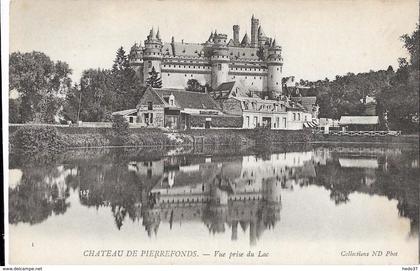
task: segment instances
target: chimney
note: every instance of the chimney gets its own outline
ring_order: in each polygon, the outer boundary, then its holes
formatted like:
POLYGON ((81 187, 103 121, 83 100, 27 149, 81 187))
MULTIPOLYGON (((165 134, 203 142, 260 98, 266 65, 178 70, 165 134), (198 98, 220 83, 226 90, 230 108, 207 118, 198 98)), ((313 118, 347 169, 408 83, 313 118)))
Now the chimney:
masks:
POLYGON ((239 25, 234 25, 233 28, 233 40, 235 45, 239 45, 239 31, 240 29, 239 25))

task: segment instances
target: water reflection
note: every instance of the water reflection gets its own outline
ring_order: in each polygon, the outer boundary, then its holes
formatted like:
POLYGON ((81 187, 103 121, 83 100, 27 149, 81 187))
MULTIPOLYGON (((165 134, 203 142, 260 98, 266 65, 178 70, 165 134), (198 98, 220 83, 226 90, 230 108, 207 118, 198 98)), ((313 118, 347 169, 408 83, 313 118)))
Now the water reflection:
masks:
POLYGON ((140 221, 148 236, 158 235, 161 224, 168 224, 170 229, 176 224, 199 222, 205 226, 211 235, 229 232, 232 241, 238 240, 238 230, 249 233, 249 245, 255 245, 265 231, 270 231, 281 221, 282 193, 292 191, 297 187, 316 186, 325 188, 329 193, 330 198, 337 206, 350 203, 350 194, 359 193, 382 196, 396 200, 399 215, 410 219, 411 229, 408 236, 416 236, 418 231, 419 185, 417 176, 419 172, 417 152, 395 148, 372 148, 320 146, 296 151, 290 150, 276 153, 258 152, 223 155, 216 153, 204 154, 182 154, 181 150, 160 155, 154 151, 138 153, 134 150, 73 151, 51 159, 27 160, 27 157, 11 157, 9 197, 9 220, 11 224, 25 223, 34 224, 41 223, 54 215, 64 215, 71 206, 68 200, 70 193, 78 193, 79 203, 88 208, 110 208, 116 228, 120 230, 128 221, 140 221))

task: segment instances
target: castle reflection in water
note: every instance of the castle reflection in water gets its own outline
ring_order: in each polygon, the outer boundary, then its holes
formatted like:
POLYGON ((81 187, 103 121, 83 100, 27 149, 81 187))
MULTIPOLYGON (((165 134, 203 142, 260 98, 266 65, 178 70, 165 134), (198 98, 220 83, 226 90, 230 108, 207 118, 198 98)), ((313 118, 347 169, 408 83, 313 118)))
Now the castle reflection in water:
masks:
POLYGON ((158 235, 159 227, 162 223, 172 225, 194 222, 204 223, 210 233, 215 234, 230 231, 232 240, 238 239, 238 227, 249 234, 249 241, 251 245, 255 244, 264 231, 275 227, 281 218, 282 200, 281 195, 284 190, 293 191, 295 186, 321 186, 330 191, 330 199, 337 204, 346 204, 349 200, 349 195, 354 192, 382 195, 398 201, 398 209, 401 216, 410 218, 412 233, 418 228, 418 183, 415 177, 418 173, 418 154, 403 154, 400 149, 335 147, 318 147, 306 151, 243 155, 187 155, 165 156, 146 159, 131 158, 129 155, 115 158, 109 153, 97 159, 62 159, 59 165, 55 164, 48 166, 38 167, 29 163, 21 163, 10 170, 11 181, 9 190, 10 214, 10 223, 15 224, 21 222, 33 224, 40 223, 53 214, 63 214, 70 206, 67 201, 71 190, 78 191, 78 196, 82 205, 111 209, 118 229, 122 227, 126 219, 140 220, 149 236, 158 235))

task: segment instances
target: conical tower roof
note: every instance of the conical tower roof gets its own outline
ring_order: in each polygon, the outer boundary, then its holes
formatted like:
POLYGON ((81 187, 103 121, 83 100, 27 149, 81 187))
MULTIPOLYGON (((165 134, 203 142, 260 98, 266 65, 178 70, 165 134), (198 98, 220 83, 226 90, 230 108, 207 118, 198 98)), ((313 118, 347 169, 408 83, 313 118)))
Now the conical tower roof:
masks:
POLYGON ((156 35, 153 26, 152 29, 150 31, 150 36, 151 38, 155 38, 156 35))
POLYGON ((241 42, 241 45, 245 46, 250 44, 250 41, 248 36, 246 32, 241 42))
POLYGON ((208 39, 208 42, 212 42, 214 37, 213 31, 212 31, 208 39))
POLYGON ((158 30, 156 34, 156 39, 159 39, 160 41, 160 32, 158 27, 158 30))

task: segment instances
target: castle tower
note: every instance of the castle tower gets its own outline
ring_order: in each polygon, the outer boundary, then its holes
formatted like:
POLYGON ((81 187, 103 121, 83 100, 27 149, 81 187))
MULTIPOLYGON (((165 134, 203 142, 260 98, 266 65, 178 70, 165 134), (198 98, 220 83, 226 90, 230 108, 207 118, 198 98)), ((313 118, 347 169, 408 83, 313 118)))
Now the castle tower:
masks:
POLYGON ((282 70, 283 60, 281 56, 281 47, 277 45, 274 38, 273 42, 268 50, 268 56, 266 61, 268 73, 267 74, 267 90, 271 99, 279 96, 282 94, 282 70))
POLYGON ((263 191, 265 200, 270 203, 276 203, 281 204, 281 185, 280 181, 275 179, 276 178, 269 178, 268 180, 267 178, 263 184, 263 191))
POLYGON ((140 82, 143 82, 143 69, 144 65, 143 60, 143 48, 136 43, 131 47, 130 51, 129 56, 128 58, 130 67, 136 72, 136 76, 140 77, 140 82))
POLYGON ((225 34, 218 34, 215 31, 214 36, 214 40, 213 38, 214 43, 212 46, 212 54, 211 58, 212 68, 211 85, 213 89, 217 88, 220 84, 226 82, 228 77, 229 65, 230 60, 228 54, 228 50, 226 41, 228 36, 225 34))
POLYGON ((237 46, 239 45, 239 33, 240 29, 239 25, 234 25, 233 28, 233 37, 234 45, 237 46))
POLYGON ((256 47, 258 46, 258 33, 259 23, 259 19, 254 18, 254 15, 252 15, 251 22, 251 47, 255 48, 256 47))
POLYGON ((153 28, 152 28, 144 43, 145 47, 143 55, 143 83, 145 84, 150 75, 148 74, 151 72, 152 68, 161 75, 162 48, 162 42, 160 36, 159 29, 156 34, 153 28))

